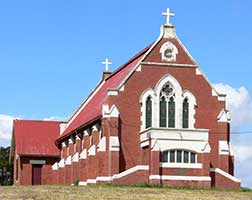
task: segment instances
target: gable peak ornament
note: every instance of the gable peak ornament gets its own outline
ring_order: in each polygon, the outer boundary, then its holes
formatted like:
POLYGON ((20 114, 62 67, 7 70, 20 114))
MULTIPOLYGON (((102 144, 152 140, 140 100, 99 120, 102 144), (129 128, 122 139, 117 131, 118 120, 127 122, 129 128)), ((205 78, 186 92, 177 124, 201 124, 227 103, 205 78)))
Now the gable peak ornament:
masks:
POLYGON ((108 72, 109 70, 109 65, 113 64, 112 63, 112 61, 111 63, 107 57, 105 60, 105 61, 102 62, 103 65, 105 65, 105 71, 108 72))
POLYGON ((166 16, 166 25, 173 25, 170 23, 170 19, 173 15, 174 16, 176 15, 170 11, 170 8, 167 8, 166 12, 163 12, 162 15, 165 16, 166 16))

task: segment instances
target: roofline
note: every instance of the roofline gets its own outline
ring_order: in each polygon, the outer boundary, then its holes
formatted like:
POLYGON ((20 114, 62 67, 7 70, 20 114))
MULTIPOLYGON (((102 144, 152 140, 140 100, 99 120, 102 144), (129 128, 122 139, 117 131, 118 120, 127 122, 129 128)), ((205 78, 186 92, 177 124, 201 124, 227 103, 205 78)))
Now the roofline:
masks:
POLYGON ((28 122, 34 122, 49 123, 68 123, 66 121, 62 121, 52 120, 36 120, 22 119, 15 119, 12 121, 18 121, 23 122, 21 121, 28 122))
POLYGON ((43 154, 45 155, 41 154, 20 154, 16 153, 21 157, 30 157, 28 156, 33 157, 51 157, 60 158, 60 154, 56 155, 48 154, 49 155, 43 154))
POLYGON ((77 128, 73 130, 67 134, 63 136, 59 136, 59 138, 57 138, 55 142, 56 146, 58 146, 61 140, 63 140, 71 135, 75 132, 91 124, 100 119, 101 119, 102 115, 100 115, 96 117, 86 123, 81 126, 80 126, 77 128))

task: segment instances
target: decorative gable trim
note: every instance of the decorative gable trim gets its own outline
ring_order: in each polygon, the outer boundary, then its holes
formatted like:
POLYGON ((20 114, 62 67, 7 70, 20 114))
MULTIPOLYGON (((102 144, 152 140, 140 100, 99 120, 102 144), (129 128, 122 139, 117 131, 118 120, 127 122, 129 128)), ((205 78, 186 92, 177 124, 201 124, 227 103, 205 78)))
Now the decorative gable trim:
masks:
POLYGON ((52 170, 56 171, 57 170, 59 169, 59 163, 57 162, 52 165, 52 170))
POLYGON ((189 64, 185 64, 169 63, 170 62, 166 63, 150 62, 149 62, 141 62, 142 65, 149 65, 160 66, 175 67, 188 67, 195 68, 199 66, 196 65, 189 64))
POLYGON ((102 113, 103 118, 109 118, 111 117, 118 118, 120 113, 119 112, 116 106, 114 104, 109 110, 109 106, 107 105, 103 105, 102 111, 103 115, 102 113))
POLYGON ((231 119, 229 111, 227 111, 224 109, 222 109, 217 118, 218 122, 229 123, 230 123, 231 119))
POLYGON ((80 159, 86 159, 87 157, 87 149, 84 149, 80 154, 80 159))
POLYGON ((72 159, 71 155, 67 157, 65 164, 67 165, 71 165, 72 163, 72 159))
POLYGON ((63 159, 61 159, 58 165, 59 165, 59 168, 64 168, 65 166, 65 160, 63 159))

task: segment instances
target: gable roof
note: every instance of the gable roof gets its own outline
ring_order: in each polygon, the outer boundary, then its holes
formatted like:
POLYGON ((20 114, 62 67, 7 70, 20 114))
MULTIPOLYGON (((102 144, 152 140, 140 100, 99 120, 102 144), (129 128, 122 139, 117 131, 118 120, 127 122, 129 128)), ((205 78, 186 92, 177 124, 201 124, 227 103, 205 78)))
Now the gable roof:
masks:
POLYGON ((144 49, 139 53, 119 68, 104 81, 102 81, 90 95, 84 102, 81 106, 69 120, 65 130, 63 132, 59 137, 56 142, 63 138, 68 136, 69 135, 75 130, 91 121, 96 118, 102 115, 102 105, 106 102, 108 89, 115 88, 117 88, 120 84, 132 70, 139 62, 150 47, 152 45, 150 45, 144 49))
POLYGON ((14 120, 13 125, 13 129, 12 144, 12 148, 15 148, 17 154, 20 155, 28 155, 51 156, 58 156, 61 154, 60 153, 53 141, 55 141, 58 136, 60 132, 60 122, 52 121, 45 121, 25 120, 14 120))

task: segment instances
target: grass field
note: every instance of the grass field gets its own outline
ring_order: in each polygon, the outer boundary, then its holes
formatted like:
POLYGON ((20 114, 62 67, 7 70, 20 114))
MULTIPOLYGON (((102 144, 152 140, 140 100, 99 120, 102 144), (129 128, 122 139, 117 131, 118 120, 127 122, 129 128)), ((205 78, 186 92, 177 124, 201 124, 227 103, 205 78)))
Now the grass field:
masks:
POLYGON ((252 191, 229 191, 207 190, 180 189, 168 188, 149 187, 131 186, 111 186, 90 186, 86 187, 64 186, 47 186, 25 187, 0 187, 0 200, 80 200, 78 199, 88 200, 147 200, 145 199, 158 200, 158 199, 165 200, 169 199, 184 200, 190 199, 197 200, 228 200, 232 199, 237 200, 252 200, 252 191))

